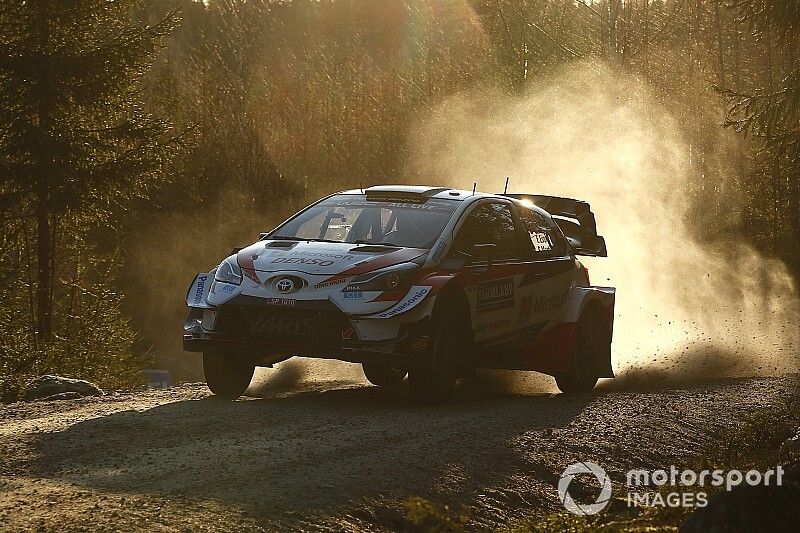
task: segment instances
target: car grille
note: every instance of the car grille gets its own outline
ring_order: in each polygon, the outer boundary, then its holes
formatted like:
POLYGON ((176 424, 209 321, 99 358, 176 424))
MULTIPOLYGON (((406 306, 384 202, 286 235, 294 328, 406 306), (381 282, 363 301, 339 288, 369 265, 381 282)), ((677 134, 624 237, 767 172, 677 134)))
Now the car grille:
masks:
POLYGON ((335 346, 341 344, 343 332, 349 328, 350 324, 346 316, 329 302, 321 302, 313 308, 301 308, 286 306, 246 305, 227 303, 219 307, 215 330, 232 338, 314 346, 335 346))

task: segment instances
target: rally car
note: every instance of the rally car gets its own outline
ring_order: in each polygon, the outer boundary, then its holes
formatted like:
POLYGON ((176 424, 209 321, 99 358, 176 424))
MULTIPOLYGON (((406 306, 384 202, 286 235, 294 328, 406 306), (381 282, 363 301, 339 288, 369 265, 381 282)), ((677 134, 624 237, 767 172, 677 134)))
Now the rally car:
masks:
POLYGON ((378 186, 336 193, 310 205, 246 248, 236 249, 213 270, 195 276, 185 299, 190 310, 183 338, 184 350, 202 353, 206 380, 213 394, 234 399, 246 390, 257 366, 270 366, 294 356, 338 359, 361 364, 366 378, 375 385, 392 386, 407 379, 417 398, 432 402, 446 400, 460 377, 472 375, 476 368, 532 370, 552 375, 563 392, 591 391, 600 377, 613 377, 610 350, 613 329, 615 288, 591 286, 587 269, 576 259, 577 255, 606 256, 605 240, 597 234, 594 215, 586 202, 549 196, 518 194, 488 194, 428 186, 378 186))

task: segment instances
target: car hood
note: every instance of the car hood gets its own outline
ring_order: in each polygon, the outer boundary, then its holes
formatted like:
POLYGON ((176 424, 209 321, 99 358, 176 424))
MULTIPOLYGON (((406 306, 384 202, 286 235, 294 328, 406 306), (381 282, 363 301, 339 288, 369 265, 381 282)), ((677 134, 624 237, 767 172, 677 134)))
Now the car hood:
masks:
POLYGON ((375 245, 356 245, 349 243, 340 243, 305 241, 265 240, 256 243, 238 252, 237 259, 239 265, 248 277, 258 279, 256 272, 283 272, 287 271, 300 272, 312 275, 326 275, 340 277, 348 277, 412 260, 427 253, 427 249, 379 246, 375 245))

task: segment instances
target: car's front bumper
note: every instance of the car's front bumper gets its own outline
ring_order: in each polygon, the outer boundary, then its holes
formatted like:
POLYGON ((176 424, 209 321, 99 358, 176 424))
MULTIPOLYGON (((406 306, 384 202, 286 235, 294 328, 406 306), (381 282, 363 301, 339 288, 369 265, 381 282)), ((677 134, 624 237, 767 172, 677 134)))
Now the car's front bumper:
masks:
POLYGON ((365 319, 348 317, 329 302, 298 302, 292 307, 265 305, 262 299, 241 297, 216 309, 192 309, 184 328, 183 349, 190 352, 227 351, 246 355, 266 364, 279 361, 291 356, 300 356, 337 359, 354 362, 362 362, 379 359, 383 360, 404 361, 408 353, 427 349, 428 335, 427 327, 428 321, 424 318, 407 322, 379 320, 374 322, 372 328, 364 324, 365 319), (387 322, 395 322, 389 330, 379 326, 388 326, 387 322))

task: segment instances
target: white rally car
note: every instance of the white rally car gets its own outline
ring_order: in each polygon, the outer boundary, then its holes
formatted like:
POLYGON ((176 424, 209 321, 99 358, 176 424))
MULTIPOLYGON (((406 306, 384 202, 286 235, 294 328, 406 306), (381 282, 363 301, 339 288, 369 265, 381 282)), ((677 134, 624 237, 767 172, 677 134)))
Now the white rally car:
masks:
POLYGON ((429 401, 446 400, 459 377, 471 375, 476 367, 539 371, 554 376, 562 392, 590 391, 600 377, 613 377, 610 353, 613 325, 615 288, 591 286, 588 272, 575 255, 606 256, 605 242, 596 232, 594 216, 587 203, 570 199, 533 195, 499 195, 423 186, 377 186, 333 194, 307 207, 250 246, 233 252, 215 270, 197 275, 186 296, 190 311, 183 338, 184 350, 203 353, 205 375, 210 389, 219 396, 236 398, 248 387, 256 366, 269 366, 294 356, 329 358, 360 363, 368 380, 377 385, 396 385, 406 377, 419 398, 429 401))

